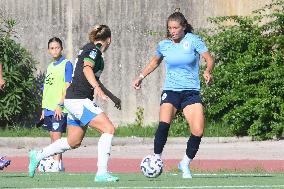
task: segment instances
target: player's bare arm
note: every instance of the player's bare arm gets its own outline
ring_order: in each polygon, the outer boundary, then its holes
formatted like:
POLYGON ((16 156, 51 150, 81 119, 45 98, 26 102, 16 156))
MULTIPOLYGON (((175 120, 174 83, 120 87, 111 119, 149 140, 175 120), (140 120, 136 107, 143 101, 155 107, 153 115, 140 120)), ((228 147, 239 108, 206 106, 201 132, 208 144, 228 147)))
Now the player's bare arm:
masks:
POLYGON ((93 72, 93 64, 90 62, 84 61, 84 65, 83 72, 86 78, 90 84, 94 89, 96 94, 101 98, 104 100, 108 100, 106 99, 108 98, 102 90, 98 82, 95 77, 94 73, 93 72))
POLYGON ((203 76, 205 80, 206 84, 210 84, 211 83, 213 78, 211 73, 214 67, 214 60, 210 53, 208 51, 200 55, 205 59, 205 60, 207 64, 206 68, 203 74, 203 76))
POLYGON ((141 84, 143 79, 152 72, 159 66, 163 59, 162 57, 154 56, 151 60, 149 64, 147 65, 146 66, 140 74, 133 82, 133 87, 138 90, 139 89, 141 88, 141 84))

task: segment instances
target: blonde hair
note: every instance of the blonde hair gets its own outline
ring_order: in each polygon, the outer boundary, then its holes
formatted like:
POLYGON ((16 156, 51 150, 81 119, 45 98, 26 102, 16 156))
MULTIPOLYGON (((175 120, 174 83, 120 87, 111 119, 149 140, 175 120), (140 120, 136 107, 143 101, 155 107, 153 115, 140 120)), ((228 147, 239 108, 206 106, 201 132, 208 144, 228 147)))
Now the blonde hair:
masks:
POLYGON ((95 25, 89 34, 89 39, 91 43, 92 41, 92 43, 96 41, 101 40, 103 41, 110 37, 111 37, 111 32, 110 28, 106 25, 95 25))

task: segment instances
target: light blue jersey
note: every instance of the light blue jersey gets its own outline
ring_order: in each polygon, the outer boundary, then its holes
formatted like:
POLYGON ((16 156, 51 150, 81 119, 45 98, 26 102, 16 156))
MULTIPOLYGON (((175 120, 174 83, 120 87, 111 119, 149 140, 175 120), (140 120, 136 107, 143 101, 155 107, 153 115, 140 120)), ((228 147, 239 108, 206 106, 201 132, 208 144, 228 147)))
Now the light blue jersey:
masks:
POLYGON ((187 33, 182 40, 178 43, 173 43, 173 41, 169 39, 165 39, 159 43, 156 52, 156 56, 163 57, 166 63, 166 77, 164 85, 164 90, 180 91, 189 90, 195 90, 200 91, 199 69, 199 65, 200 55, 201 54, 208 51, 208 50, 204 43, 199 36, 195 35, 191 33, 187 33))

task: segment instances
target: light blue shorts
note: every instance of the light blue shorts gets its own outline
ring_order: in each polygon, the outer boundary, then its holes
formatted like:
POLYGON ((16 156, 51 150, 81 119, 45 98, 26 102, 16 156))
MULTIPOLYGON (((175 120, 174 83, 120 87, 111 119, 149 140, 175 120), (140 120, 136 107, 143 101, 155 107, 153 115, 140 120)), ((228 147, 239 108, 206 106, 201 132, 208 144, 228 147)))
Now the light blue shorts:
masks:
POLYGON ((89 99, 65 99, 64 102, 64 106, 68 111, 67 123, 68 125, 77 126, 87 126, 90 121, 94 119, 97 115, 103 112, 101 108, 94 103, 94 102, 89 99))

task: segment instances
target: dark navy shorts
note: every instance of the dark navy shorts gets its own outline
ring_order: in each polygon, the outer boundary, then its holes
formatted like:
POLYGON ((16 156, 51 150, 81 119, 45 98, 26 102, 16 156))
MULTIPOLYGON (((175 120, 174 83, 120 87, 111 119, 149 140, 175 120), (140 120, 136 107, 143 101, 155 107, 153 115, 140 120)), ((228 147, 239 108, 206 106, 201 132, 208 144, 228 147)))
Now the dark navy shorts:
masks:
POLYGON ((59 132, 64 133, 66 132, 67 120, 67 114, 63 114, 65 115, 61 117, 61 120, 56 120, 54 116, 55 115, 46 116, 44 117, 44 121, 43 128, 51 132, 59 132))
POLYGON ((197 103, 201 103, 202 105, 202 102, 199 91, 192 90, 180 91, 176 91, 164 90, 161 95, 161 100, 160 105, 162 105, 164 103, 169 103, 173 105, 177 110, 182 110, 188 105, 194 104, 197 103))

